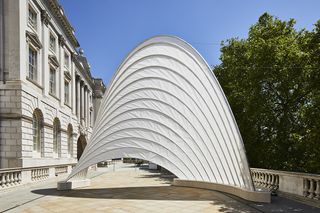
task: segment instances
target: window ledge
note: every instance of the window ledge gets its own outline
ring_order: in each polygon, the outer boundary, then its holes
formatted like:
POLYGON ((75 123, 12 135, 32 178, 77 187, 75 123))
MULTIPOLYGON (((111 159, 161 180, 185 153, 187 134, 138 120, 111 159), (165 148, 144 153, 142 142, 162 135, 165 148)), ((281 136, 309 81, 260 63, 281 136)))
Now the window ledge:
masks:
POLYGON ((69 104, 65 102, 64 105, 71 109, 73 108, 69 105, 69 104))
POLYGON ((42 86, 37 83, 39 82, 36 82, 36 81, 32 79, 27 76, 26 79, 31 82, 35 85, 42 90, 43 90, 43 87, 42 86))
POLYGON ((49 51, 52 55, 57 56, 56 51, 49 48, 49 51))
POLYGON ((30 30, 34 31, 32 32, 35 33, 37 36, 38 34, 37 29, 31 24, 30 24, 28 20, 28 24, 27 24, 30 30))
POLYGON ((54 94, 49 92, 49 95, 59 101, 61 100, 54 94))

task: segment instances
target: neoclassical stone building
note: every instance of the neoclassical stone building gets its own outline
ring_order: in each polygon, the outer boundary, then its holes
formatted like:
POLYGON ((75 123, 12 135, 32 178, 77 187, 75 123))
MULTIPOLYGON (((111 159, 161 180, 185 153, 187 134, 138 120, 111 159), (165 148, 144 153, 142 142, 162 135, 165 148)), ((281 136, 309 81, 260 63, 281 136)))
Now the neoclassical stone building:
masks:
POLYGON ((75 36, 74 31, 57 0, 0 0, 0 108, 0 168, 20 168, 15 176, 22 181, 30 181, 48 177, 64 172, 70 172, 71 166, 76 163, 82 152, 91 133, 95 118, 105 87, 101 79, 96 79, 91 76, 89 64, 75 36))

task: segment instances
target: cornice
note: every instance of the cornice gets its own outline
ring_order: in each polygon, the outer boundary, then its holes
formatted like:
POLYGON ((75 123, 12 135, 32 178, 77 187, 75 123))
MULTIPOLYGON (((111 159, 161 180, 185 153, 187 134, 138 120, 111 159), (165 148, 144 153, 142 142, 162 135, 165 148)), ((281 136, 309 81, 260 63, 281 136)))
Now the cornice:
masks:
POLYGON ((72 79, 71 75, 69 71, 64 71, 65 78, 69 81, 72 79))
POLYGON ((74 58, 74 62, 77 68, 78 72, 80 72, 82 77, 85 78, 90 85, 90 86, 93 90, 94 86, 94 84, 93 79, 83 67, 80 61, 75 57, 74 58))
POLYGON ((74 34, 74 30, 67 18, 64 14, 63 8, 60 6, 57 0, 48 0, 44 2, 47 2, 49 6, 48 8, 57 19, 60 23, 64 30, 66 35, 71 42, 74 47, 76 48, 80 46, 78 41, 74 34))
POLYGON ((41 12, 41 20, 47 27, 49 23, 51 19, 51 18, 47 12, 46 10, 42 9, 41 12))
POLYGON ((65 46, 66 42, 65 37, 64 39, 63 35, 59 34, 58 37, 58 39, 59 45, 64 46, 65 46))
POLYGON ((48 58, 49 58, 49 62, 56 67, 56 68, 60 66, 60 65, 57 58, 55 58, 57 57, 53 55, 49 55, 48 58))
POLYGON ((36 34, 27 30, 26 32, 26 36, 27 40, 29 40, 36 48, 41 49, 42 47, 41 41, 40 40, 36 34))

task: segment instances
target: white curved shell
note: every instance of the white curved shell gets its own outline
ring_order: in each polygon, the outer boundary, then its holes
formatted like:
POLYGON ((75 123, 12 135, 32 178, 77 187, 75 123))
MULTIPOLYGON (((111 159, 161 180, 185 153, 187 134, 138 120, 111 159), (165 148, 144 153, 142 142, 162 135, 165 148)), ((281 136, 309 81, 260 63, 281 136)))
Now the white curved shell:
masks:
POLYGON ((102 161, 109 159, 121 157, 127 157, 143 159, 153 162, 169 170, 181 179, 205 181, 237 186, 251 190, 254 190, 242 140, 237 125, 225 96, 216 78, 202 57, 188 44, 179 38, 167 36, 157 36, 145 41, 132 51, 118 69, 110 83, 101 105, 90 141, 77 165, 68 178, 69 179, 85 168, 102 161))

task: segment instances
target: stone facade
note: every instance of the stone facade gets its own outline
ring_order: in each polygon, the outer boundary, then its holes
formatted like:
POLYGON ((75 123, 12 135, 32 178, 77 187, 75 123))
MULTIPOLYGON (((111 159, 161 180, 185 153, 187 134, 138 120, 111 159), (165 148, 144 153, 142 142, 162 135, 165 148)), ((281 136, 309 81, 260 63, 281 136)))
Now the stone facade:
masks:
POLYGON ((105 87, 101 79, 95 79, 91 76, 89 63, 83 53, 75 36, 74 31, 57 0, 0 0, 0 168, 20 168, 52 166, 58 168, 56 172, 64 169, 58 165, 64 165, 68 167, 76 162, 82 151, 91 133, 95 118, 105 87))

